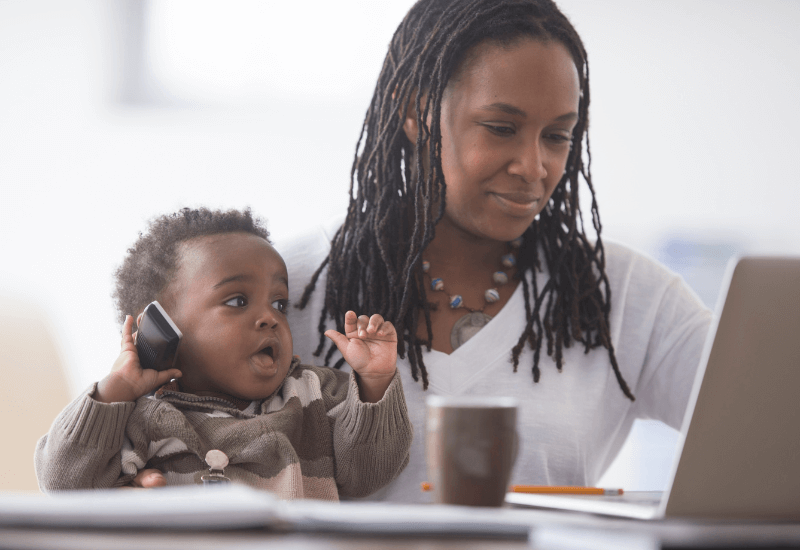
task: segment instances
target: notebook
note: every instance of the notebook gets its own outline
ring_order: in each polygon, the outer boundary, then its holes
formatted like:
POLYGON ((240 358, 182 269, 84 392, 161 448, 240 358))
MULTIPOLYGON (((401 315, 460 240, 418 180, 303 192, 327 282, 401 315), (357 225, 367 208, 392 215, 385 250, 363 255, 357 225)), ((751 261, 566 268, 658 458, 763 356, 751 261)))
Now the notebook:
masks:
POLYGON ((507 493, 506 501, 512 504, 572 510, 644 519, 679 517, 689 518, 799 520, 800 516, 800 258, 774 257, 740 257, 729 264, 716 314, 716 323, 710 330, 689 401, 668 486, 663 493, 626 493, 619 496, 563 495, 507 493))

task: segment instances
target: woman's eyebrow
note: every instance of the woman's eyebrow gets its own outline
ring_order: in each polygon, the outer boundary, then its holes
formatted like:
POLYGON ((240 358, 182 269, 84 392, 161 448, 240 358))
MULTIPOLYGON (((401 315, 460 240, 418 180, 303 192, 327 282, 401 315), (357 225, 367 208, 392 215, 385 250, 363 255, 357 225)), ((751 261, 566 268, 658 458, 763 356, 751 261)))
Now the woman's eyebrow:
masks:
POLYGON ((510 104, 499 102, 479 107, 483 110, 499 111, 504 112, 508 114, 522 117, 526 117, 527 115, 524 111, 510 104))
POLYGON ((557 122, 572 122, 578 120, 579 116, 577 112, 572 112, 561 115, 554 120, 557 122))
MULTIPOLYGON (((528 114, 521 109, 511 104, 500 102, 499 102, 479 107, 483 110, 504 112, 508 114, 525 118, 528 114)), ((576 121, 579 117, 578 113, 573 111, 559 116, 554 119, 555 122, 571 122, 576 121)))

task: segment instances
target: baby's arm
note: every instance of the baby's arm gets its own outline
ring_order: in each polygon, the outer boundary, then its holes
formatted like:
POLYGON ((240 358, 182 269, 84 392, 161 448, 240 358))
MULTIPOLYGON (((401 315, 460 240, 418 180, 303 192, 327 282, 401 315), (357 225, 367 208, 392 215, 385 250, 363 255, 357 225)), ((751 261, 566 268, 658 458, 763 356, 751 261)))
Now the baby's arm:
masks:
POLYGON ((376 314, 369 317, 365 315, 357 317, 353 311, 348 311, 345 316, 345 335, 333 330, 324 332, 336 345, 347 362, 357 374, 361 400, 366 403, 376 403, 382 399, 396 371, 397 347, 397 333, 391 322, 385 321, 381 315, 376 314))
POLYGON ((177 369, 158 371, 151 369, 142 369, 132 334, 132 326, 133 320, 131 316, 126 316, 122 332, 121 352, 112 368, 112 372, 100 381, 93 396, 95 400, 102 403, 125 402, 131 402, 143 396, 148 394, 172 379, 180 377, 182 373, 177 369))
MULTIPOLYGON (((131 332, 133 319, 128 315, 123 326, 121 352, 114 365, 112 373, 65 408, 54 421, 49 433, 38 441, 35 453, 35 468, 40 487, 45 491, 112 487, 120 483, 122 472, 121 454, 130 418, 136 406, 136 399, 148 393, 171 378, 180 375, 180 371, 173 369, 162 372, 141 368, 131 332)), ((145 435, 135 430, 131 434, 138 440, 145 435)))
POLYGON ((37 442, 34 458, 35 469, 40 488, 45 492, 81 489, 109 488, 116 485, 122 474, 122 454, 128 421, 136 406, 133 402, 106 404, 95 401, 91 396, 94 386, 67 406, 54 421, 48 433, 37 442))

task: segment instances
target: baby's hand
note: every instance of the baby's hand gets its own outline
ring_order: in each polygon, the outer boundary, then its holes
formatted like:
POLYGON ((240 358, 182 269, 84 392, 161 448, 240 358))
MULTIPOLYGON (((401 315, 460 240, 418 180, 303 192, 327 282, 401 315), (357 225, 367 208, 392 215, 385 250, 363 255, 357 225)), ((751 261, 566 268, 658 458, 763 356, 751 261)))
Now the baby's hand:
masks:
POLYGON ((121 353, 113 365, 111 373, 98 383, 97 389, 93 397, 97 401, 105 403, 133 401, 151 392, 172 379, 180 377, 182 373, 177 369, 171 369, 164 371, 158 371, 151 369, 142 369, 139 360, 132 333, 132 326, 133 320, 131 316, 126 316, 122 332, 121 353))
POLYGON ((371 317, 364 315, 357 317, 353 311, 348 311, 345 316, 345 335, 333 330, 324 332, 336 345, 349 365, 358 373, 362 401, 375 403, 382 398, 392 379, 396 370, 397 348, 397 333, 391 322, 385 321, 381 315, 376 314, 371 317))

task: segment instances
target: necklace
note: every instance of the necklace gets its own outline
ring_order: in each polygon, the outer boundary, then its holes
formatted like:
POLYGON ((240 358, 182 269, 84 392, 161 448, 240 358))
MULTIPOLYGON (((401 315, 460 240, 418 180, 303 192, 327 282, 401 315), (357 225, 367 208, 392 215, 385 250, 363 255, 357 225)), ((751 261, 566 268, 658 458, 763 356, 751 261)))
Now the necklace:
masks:
MULTIPOLYGON (((462 296, 458 294, 450 295, 449 300, 450 309, 465 309, 469 312, 457 320, 451 331, 450 338, 451 345, 454 351, 471 338, 493 318, 484 312, 486 306, 499 300, 500 296, 497 287, 507 284, 509 277, 502 269, 493 273, 492 278, 493 286, 484 291, 484 303, 480 309, 474 309, 466 306, 462 296)), ((501 261, 503 268, 510 269, 516 265, 516 255, 512 252, 502 256, 501 261)), ((440 292, 445 290, 443 278, 431 278, 431 289, 440 292)), ((512 249, 518 249, 523 239, 519 238, 508 243, 512 249)), ((423 272, 428 274, 430 270, 430 262, 423 260, 422 265, 423 272)))

